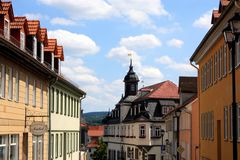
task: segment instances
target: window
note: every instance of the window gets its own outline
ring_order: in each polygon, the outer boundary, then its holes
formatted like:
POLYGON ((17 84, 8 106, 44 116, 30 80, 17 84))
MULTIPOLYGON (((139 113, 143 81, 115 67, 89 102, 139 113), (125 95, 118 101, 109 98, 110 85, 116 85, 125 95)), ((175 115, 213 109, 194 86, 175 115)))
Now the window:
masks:
POLYGON ((76 99, 74 99, 73 102, 74 106, 73 107, 74 111, 73 112, 73 116, 76 117, 76 99))
POLYGON ((78 151, 78 141, 79 143, 78 138, 78 133, 76 133, 76 151, 78 151))
POLYGON ((36 80, 33 80, 33 88, 32 101, 33 106, 36 107, 36 80))
POLYGON ((236 61, 236 66, 240 65, 240 43, 238 41, 236 51, 236 57, 237 63, 236 61))
POLYGON ((44 45, 45 44, 41 43, 41 63, 44 63, 44 45))
POLYGON ((238 103, 238 105, 237 109, 238 107, 237 112, 237 119, 238 129, 237 127, 238 131, 238 138, 240 141, 240 105, 238 103))
POLYGON ((232 129, 232 106, 230 106, 230 113, 229 111, 230 116, 229 114, 230 120, 230 132, 229 136, 231 137, 229 137, 231 141, 232 139, 232 132, 233 134, 232 129))
POLYGON ((209 82, 210 84, 208 85, 212 85, 212 66, 213 68, 212 63, 212 56, 209 62, 209 82))
POLYGON ((73 107, 74 109, 73 102, 73 97, 71 97, 71 117, 73 117, 73 107))
POLYGON ((37 58, 37 40, 35 36, 33 36, 33 57, 36 58, 37 58))
POLYGON ((164 114, 164 115, 171 111, 171 109, 172 111, 174 107, 172 106, 162 106, 162 114, 164 114))
POLYGON ((62 157, 63 145, 63 134, 61 132, 60 137, 60 155, 58 156, 62 157))
POLYGON ((227 71, 227 47, 225 43, 224 47, 224 51, 223 56, 224 57, 223 64, 223 76, 225 76, 227 71))
POLYGON ((50 143, 51 147, 51 159, 55 158, 54 157, 54 134, 51 134, 51 145, 50 143))
POLYGON ((56 90, 56 113, 59 113, 59 90, 56 90))
POLYGON ((213 75, 215 76, 213 76, 214 82, 216 82, 217 76, 217 51, 214 55, 214 71, 213 75))
POLYGON ((4 34, 5 38, 9 39, 10 37, 10 31, 9 27, 10 29, 10 24, 8 19, 5 19, 4 22, 4 34))
POLYGON ((25 48, 25 34, 22 32, 20 32, 20 47, 23 51, 25 48))
POLYGON ((7 160, 8 150, 8 146, 7 148, 8 143, 8 141, 7 143, 8 139, 7 135, 0 135, 0 159, 3 160, 7 160))
POLYGON ((145 138, 146 134, 145 136, 145 125, 140 125, 140 129, 139 138, 145 138))
POLYGON ((58 134, 56 134, 55 145, 55 158, 58 158, 58 153, 59 145, 58 147, 59 143, 58 134))
POLYGON ((67 113, 67 96, 68 95, 64 94, 64 115, 68 114, 67 113))
POLYGON ((15 101, 18 102, 19 100, 19 79, 20 75, 19 77, 19 73, 20 72, 16 71, 15 84, 15 101))
POLYGON ((61 91, 60 96, 60 114, 63 114, 63 93, 61 91))
POLYGON ((25 88, 25 104, 28 105, 29 103, 29 78, 26 74, 25 88))
POLYGON ((159 127, 155 127, 155 135, 156 137, 160 137, 161 136, 160 132, 161 128, 159 127))
POLYGON ((75 152, 75 133, 73 133, 73 144, 72 149, 73 147, 73 152, 75 152))
POLYGON ((18 147, 19 149, 18 144, 18 135, 10 135, 10 160, 18 160, 18 147))
POLYGON ((232 49, 230 49, 229 52, 228 57, 229 55, 229 72, 233 71, 232 70, 232 49))
POLYGON ((11 67, 8 67, 7 73, 8 77, 8 99, 12 100, 13 98, 13 71, 11 67))
POLYGON ((224 140, 227 140, 228 136, 228 108, 226 107, 224 107, 224 140))
POLYGON ((222 68, 223 64, 222 66, 223 62, 222 64, 223 60, 223 56, 222 47, 220 48, 219 57, 219 71, 218 78, 221 79, 222 73, 222 68))
POLYGON ((34 136, 32 138, 32 156, 33 158, 31 159, 36 160, 37 160, 37 138, 38 137, 34 136))
POLYGON ((51 112, 54 112, 54 100, 55 100, 54 96, 55 92, 54 93, 54 88, 51 88, 51 112))
POLYGON ((135 148, 135 159, 138 160, 139 155, 138 154, 139 150, 138 152, 138 148, 135 148))
POLYGON ((68 96, 68 116, 70 116, 70 107, 71 109, 70 104, 71 104, 70 100, 70 96, 68 96))
POLYGON ((43 82, 41 82, 40 85, 40 91, 41 89, 40 94, 40 108, 43 109, 43 82))
POLYGON ((68 155, 69 153, 69 133, 67 133, 66 136, 66 151, 68 155))
POLYGON ((80 115, 79 110, 79 101, 77 99, 77 118, 79 118, 79 113, 80 115))
POLYGON ((72 133, 70 133, 70 151, 72 154, 72 133))
POLYGON ((0 97, 4 98, 5 96, 5 65, 1 64, 0 67, 0 97))

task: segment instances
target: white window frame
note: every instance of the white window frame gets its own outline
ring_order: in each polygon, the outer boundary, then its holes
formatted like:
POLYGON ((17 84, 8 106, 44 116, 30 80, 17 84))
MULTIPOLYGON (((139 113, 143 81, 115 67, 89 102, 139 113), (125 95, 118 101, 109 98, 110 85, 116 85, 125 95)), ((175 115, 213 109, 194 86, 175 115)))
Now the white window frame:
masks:
POLYGON ((36 81, 34 78, 33 83, 33 87, 32 100, 32 104, 35 108, 36 106, 36 81))
POLYGON ((43 93, 43 82, 40 82, 40 108, 43 109, 43 100, 44 102, 43 93))
POLYGON ((58 134, 56 134, 55 137, 55 158, 58 158, 59 153, 58 155, 59 149, 59 141, 58 134))
POLYGON ((4 37, 8 39, 10 39, 10 23, 8 19, 4 19, 4 37), (7 25, 6 26, 6 24, 7 24, 7 25))
POLYGON ((1 98, 5 98, 5 88, 6 78, 5 65, 1 64, 1 66, 0 70, 1 68, 0 73, 1 74, 0 81, 1 81, 0 88, 0 96, 1 98))
POLYGON ((8 99, 11 100, 13 99, 13 71, 12 67, 8 67, 8 99))
POLYGON ((24 32, 20 32, 20 47, 23 51, 25 48, 25 33, 24 32))
POLYGON ((29 105, 29 79, 28 75, 26 75, 25 88, 25 104, 28 105, 29 105))
POLYGON ((44 63, 44 45, 41 41, 41 63, 44 63))
POLYGON ((33 37, 33 56, 36 60, 37 58, 37 39, 34 35, 33 37))
POLYGON ((16 76, 15 79, 15 101, 18 102, 19 102, 19 78, 20 76, 18 71, 16 69, 15 76, 16 76))
POLYGON ((139 137, 144 138, 146 137, 146 126, 142 124, 143 125, 139 125, 139 137))

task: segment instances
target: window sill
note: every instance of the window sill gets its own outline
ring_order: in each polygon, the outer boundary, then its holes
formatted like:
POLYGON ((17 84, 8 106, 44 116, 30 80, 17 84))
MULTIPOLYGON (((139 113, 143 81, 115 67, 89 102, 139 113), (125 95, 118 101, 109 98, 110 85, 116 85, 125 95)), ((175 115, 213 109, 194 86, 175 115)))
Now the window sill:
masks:
POLYGON ((146 136, 139 136, 139 138, 146 138, 146 136))

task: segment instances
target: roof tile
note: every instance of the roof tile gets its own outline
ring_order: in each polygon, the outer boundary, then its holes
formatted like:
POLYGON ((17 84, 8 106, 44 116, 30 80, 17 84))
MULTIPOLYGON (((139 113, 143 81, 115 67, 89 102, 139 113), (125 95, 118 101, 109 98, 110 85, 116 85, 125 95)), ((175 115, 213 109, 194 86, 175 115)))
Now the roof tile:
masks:
POLYGON ((10 23, 10 28, 13 29, 19 29, 23 28, 26 21, 27 21, 26 17, 14 17, 14 21, 10 23))
POLYGON ((38 20, 28 20, 27 22, 29 31, 28 34, 31 35, 37 35, 38 31, 40 27, 40 21, 38 20))
POLYGON ((44 51, 49 52, 54 52, 55 54, 57 45, 57 40, 55 39, 48 39, 48 45, 44 47, 44 51))

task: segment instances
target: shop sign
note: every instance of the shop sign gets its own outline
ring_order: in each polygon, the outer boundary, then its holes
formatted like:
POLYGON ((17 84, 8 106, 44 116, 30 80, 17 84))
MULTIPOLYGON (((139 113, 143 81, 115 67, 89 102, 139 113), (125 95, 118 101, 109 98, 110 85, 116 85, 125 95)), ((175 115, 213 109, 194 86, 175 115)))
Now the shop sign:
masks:
POLYGON ((44 134, 46 131, 47 133, 47 124, 46 126, 44 122, 33 122, 30 127, 30 130, 32 134, 36 136, 40 136, 44 134))

